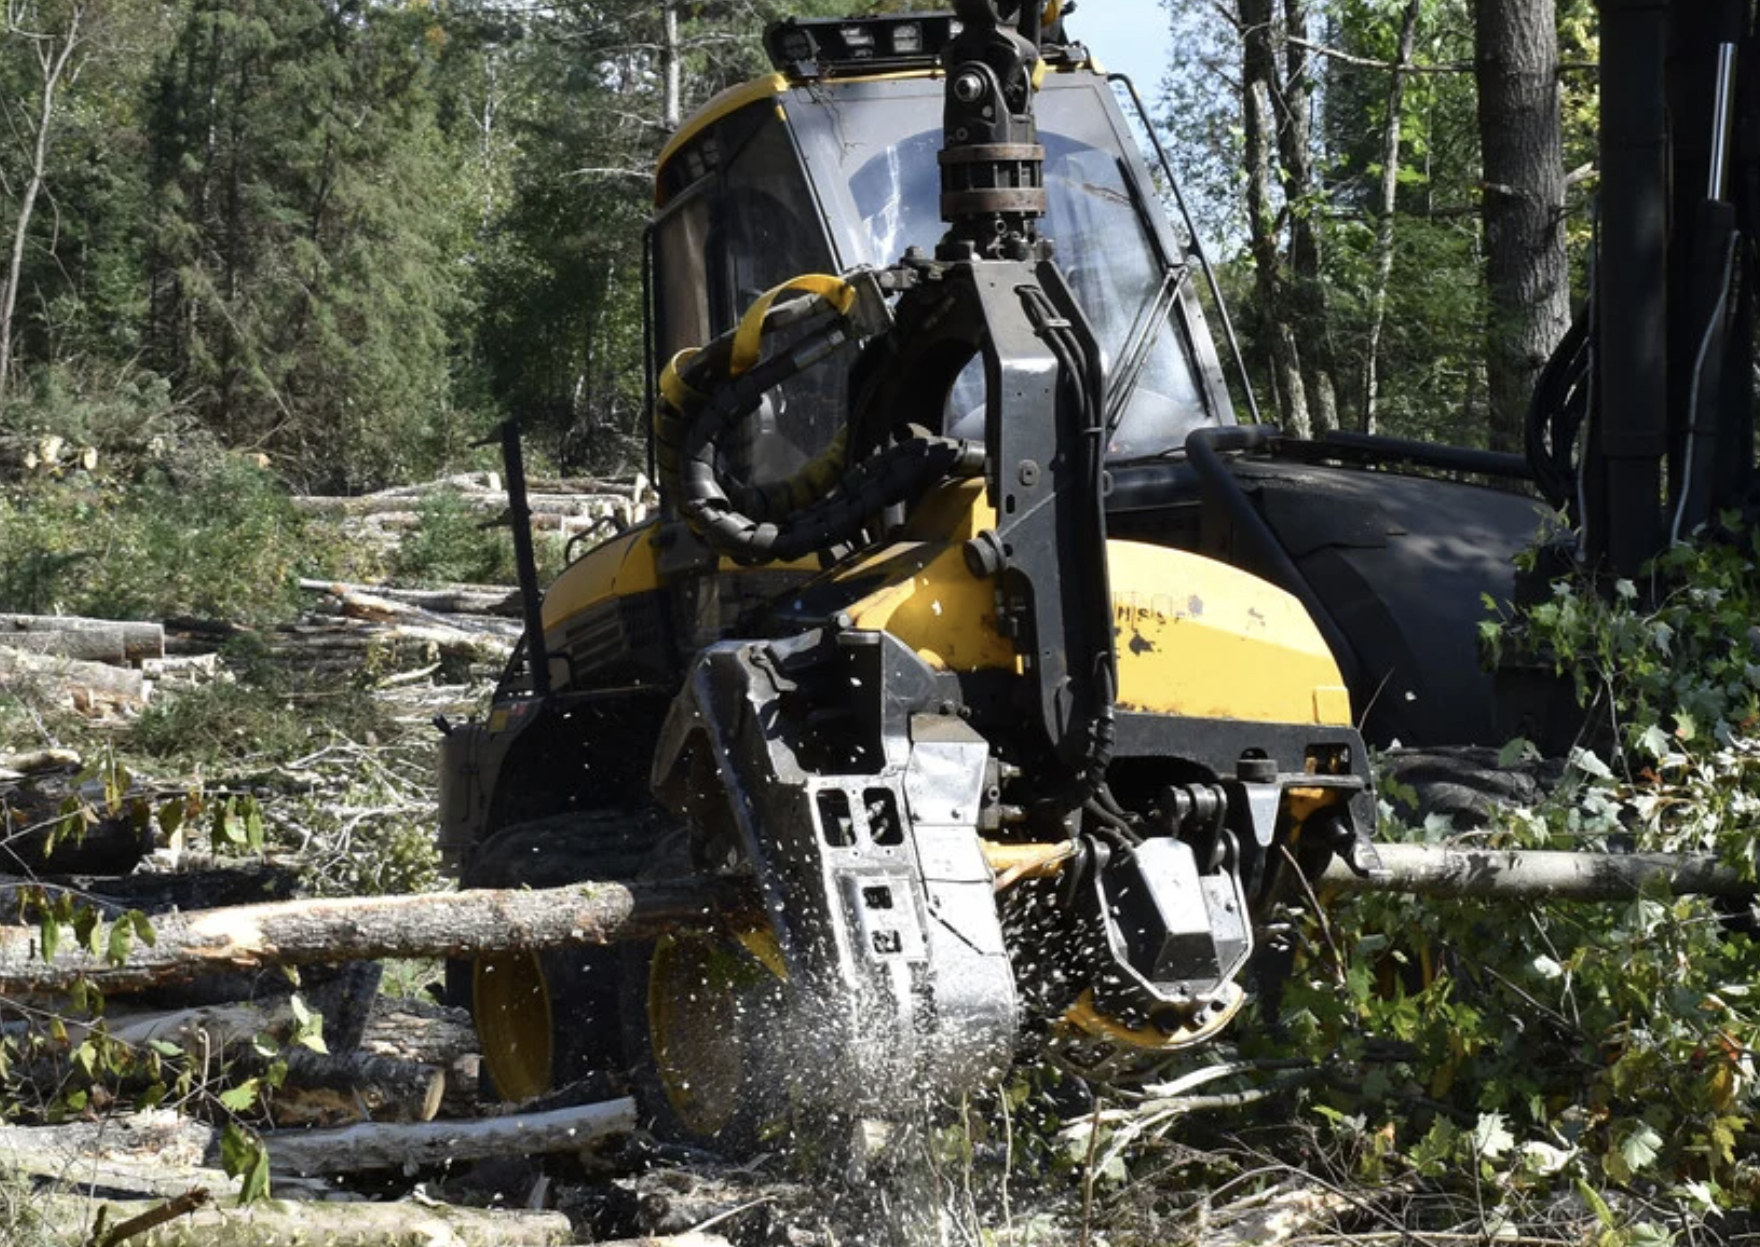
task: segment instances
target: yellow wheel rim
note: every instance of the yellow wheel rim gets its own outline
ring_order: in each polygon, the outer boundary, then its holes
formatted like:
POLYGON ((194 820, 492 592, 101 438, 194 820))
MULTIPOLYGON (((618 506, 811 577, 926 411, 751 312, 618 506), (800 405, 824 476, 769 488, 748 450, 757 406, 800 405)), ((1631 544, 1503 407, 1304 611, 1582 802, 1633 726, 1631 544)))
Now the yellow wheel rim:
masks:
POLYGON ((651 1049, 662 1090, 681 1122, 692 1132, 705 1137, 717 1135, 735 1121, 753 1075, 752 1010, 762 1008, 761 995, 775 978, 743 944, 705 936, 667 936, 657 942, 650 968, 647 1003, 651 1049))
POLYGON ((518 1103, 552 1090, 554 1061, 551 999, 548 984, 536 954, 522 951, 477 958, 473 973, 473 1012, 485 1062, 501 1099, 518 1103))

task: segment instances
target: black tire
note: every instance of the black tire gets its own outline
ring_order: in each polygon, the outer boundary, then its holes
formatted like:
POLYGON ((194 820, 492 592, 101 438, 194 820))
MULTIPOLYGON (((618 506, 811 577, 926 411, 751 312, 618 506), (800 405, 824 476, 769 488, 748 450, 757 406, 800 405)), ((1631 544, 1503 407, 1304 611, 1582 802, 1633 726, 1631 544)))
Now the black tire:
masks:
MULTIPOLYGON (((622 962, 616 949, 579 946, 538 952, 512 951, 447 964, 448 997, 470 1008, 484 1050, 484 1095, 491 1099, 522 1101, 556 1091, 594 1075, 614 1074, 624 1065, 618 977, 622 962)), ((481 844, 460 878, 463 888, 558 887, 587 879, 632 879, 667 824, 659 810, 590 810, 520 823, 494 833, 481 844)))
MULTIPOLYGON (((736 938, 725 934, 688 934, 620 945, 620 1017, 630 1092, 636 1100, 642 1123, 656 1138, 709 1150, 735 1160, 759 1151, 785 1118, 788 1045, 782 1041, 783 985, 779 978, 736 938), (652 1027, 653 1009, 669 1010, 675 1033, 681 1021, 690 1033, 676 1035, 683 1050, 669 1060, 652 1027), (692 1084, 717 1088, 711 1106, 691 1107, 692 1084), (666 973, 677 988, 668 1000, 654 995, 654 972, 666 973), (693 987, 700 979, 706 989, 699 1000, 693 987)), ((657 847, 641 872, 644 879, 681 878, 694 872, 689 831, 679 831, 657 847)))

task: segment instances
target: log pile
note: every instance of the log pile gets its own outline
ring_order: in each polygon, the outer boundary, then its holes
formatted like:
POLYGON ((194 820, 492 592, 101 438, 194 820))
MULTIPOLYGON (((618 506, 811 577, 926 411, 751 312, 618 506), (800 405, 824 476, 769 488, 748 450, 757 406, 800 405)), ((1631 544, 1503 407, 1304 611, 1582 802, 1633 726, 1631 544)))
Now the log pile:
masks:
POLYGON ((167 667, 164 627, 154 623, 105 621, 71 616, 39 616, 0 613, 0 693, 29 689, 78 713, 96 717, 137 710, 148 704, 154 678, 172 674, 178 663, 167 667))
MULTIPOLYGON (((336 523, 351 539, 382 550, 395 548, 407 534, 421 526, 425 513, 442 499, 491 520, 506 509, 505 487, 497 472, 476 472, 456 475, 437 481, 346 497, 309 495, 294 496, 294 506, 304 514, 336 523)), ((527 482, 534 531, 554 533, 565 541, 603 529, 640 522, 658 502, 651 484, 639 474, 631 482, 581 478, 549 479, 533 478, 527 482)))

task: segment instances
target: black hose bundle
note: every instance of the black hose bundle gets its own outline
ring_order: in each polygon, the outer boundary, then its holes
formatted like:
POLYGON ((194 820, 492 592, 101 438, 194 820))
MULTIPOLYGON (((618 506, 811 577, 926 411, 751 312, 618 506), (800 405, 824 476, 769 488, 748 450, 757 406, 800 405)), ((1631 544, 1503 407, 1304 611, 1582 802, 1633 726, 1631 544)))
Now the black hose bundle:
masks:
POLYGON ((1538 377, 1525 424, 1525 450, 1536 481, 1547 501, 1554 507, 1576 511, 1578 468, 1576 450, 1580 430, 1589 413, 1593 382, 1594 354, 1591 307, 1586 303, 1577 313, 1568 331, 1538 377))
POLYGON ((855 290, 838 278, 809 276, 785 284, 756 303, 738 327, 701 350, 681 353, 663 372, 655 417, 656 463, 663 492, 675 500, 681 515, 711 549, 746 563, 788 561, 829 548, 855 536, 871 515, 913 497, 947 476, 980 476, 984 466, 983 445, 930 435, 921 430, 852 466, 847 465, 847 434, 785 482, 763 487, 735 478, 720 466, 720 444, 756 411, 766 392, 856 339, 849 317, 855 290), (816 320, 820 323, 790 350, 759 363, 760 338, 779 329, 816 320), (783 302, 779 296, 797 290, 808 292, 783 302))

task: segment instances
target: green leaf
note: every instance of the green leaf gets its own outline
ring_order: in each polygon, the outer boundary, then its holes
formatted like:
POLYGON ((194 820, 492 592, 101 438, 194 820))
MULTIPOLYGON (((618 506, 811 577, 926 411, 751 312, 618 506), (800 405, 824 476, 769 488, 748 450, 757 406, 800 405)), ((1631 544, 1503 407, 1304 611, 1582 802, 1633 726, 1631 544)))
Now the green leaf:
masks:
POLYGON ((1480 1156, 1487 1159, 1497 1159, 1509 1153, 1514 1146, 1516 1140, 1508 1127, 1506 1118, 1499 1112, 1481 1113, 1474 1128, 1472 1138, 1475 1151, 1480 1156))
POLYGON ((1604 1228, 1611 1230, 1616 1228, 1616 1218, 1611 1208, 1599 1192, 1586 1181, 1580 1178, 1575 1183, 1577 1192, 1604 1228))
POLYGON ((233 1088, 221 1093, 218 1098, 221 1105, 230 1112, 239 1113, 247 1112, 256 1105, 262 1086, 261 1081, 256 1078, 251 1078, 233 1088))
POLYGON ((50 914, 45 911, 39 923, 39 934, 41 954, 44 961, 49 962, 55 958, 60 943, 60 923, 50 914))
POLYGON ((1573 748, 1569 757, 1569 764, 1576 770, 1598 779, 1613 779, 1613 771, 1593 751, 1581 748, 1573 748))
POLYGON ((132 924, 125 920, 114 923, 111 927, 106 952, 106 958, 111 964, 120 966, 126 964, 133 943, 133 931, 132 924))
POLYGON ((89 1040, 80 1044, 72 1054, 71 1060, 88 1079, 94 1079, 97 1074, 97 1067, 99 1055, 96 1046, 89 1040))
POLYGON ((147 947, 156 947, 157 938, 156 932, 150 919, 145 913, 137 910, 131 910, 126 916, 133 928, 135 934, 147 947))
POLYGON ((1664 1142, 1661 1135, 1645 1122, 1639 1121, 1633 1124, 1631 1128, 1620 1141, 1619 1154, 1627 1170, 1634 1175, 1644 1171, 1659 1155, 1664 1142))
POLYGON ((72 923, 77 941, 91 956, 100 956, 101 933, 102 923, 101 916, 97 910, 88 906, 82 906, 74 915, 72 923))
POLYGON ((228 1176, 243 1179, 238 1203, 246 1205, 266 1197, 269 1192, 269 1161, 267 1149, 260 1139, 248 1133, 236 1123, 228 1123, 223 1132, 221 1143, 222 1168, 228 1176))

